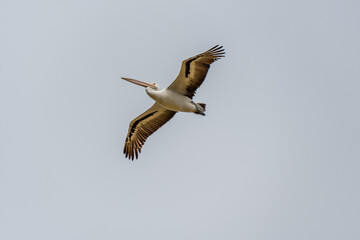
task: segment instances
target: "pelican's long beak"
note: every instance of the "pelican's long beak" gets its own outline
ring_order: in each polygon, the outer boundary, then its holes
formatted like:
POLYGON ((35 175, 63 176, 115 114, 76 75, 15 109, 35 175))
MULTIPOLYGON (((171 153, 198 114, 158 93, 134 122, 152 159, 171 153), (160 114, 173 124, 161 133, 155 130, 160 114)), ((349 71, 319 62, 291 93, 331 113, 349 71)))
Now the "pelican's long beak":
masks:
POLYGON ((155 86, 152 84, 148 83, 133 79, 129 78, 121 77, 122 79, 138 85, 144 87, 150 87, 154 89, 155 89, 155 86))

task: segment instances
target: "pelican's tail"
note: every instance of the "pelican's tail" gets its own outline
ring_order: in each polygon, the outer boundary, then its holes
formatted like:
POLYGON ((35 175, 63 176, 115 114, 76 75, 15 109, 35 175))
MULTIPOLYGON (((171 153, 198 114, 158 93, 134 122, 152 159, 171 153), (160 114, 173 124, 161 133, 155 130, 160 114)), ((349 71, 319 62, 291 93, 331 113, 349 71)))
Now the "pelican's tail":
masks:
POLYGON ((196 108, 196 110, 195 114, 199 114, 205 116, 205 108, 206 104, 202 103, 194 103, 196 108))
POLYGON ((204 103, 198 103, 198 105, 199 105, 203 108, 203 112, 205 112, 206 104, 204 103))

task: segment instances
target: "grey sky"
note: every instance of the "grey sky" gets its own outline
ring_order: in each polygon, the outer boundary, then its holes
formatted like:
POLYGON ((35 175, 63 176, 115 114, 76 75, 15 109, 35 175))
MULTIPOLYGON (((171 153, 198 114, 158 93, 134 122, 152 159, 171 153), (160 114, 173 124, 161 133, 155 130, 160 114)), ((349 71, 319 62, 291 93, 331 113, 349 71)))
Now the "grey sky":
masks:
POLYGON ((360 239, 360 212, 359 176, 360 142, 360 5, 359 1, 189 1, 13 1, 1 0, 0 6, 0 239, 54 239, 215 239, 284 239, 360 239), (213 64, 204 83, 198 91, 194 100, 207 103, 207 117, 187 113, 178 114, 167 124, 147 140, 138 161, 127 161, 122 153, 129 122, 153 104, 142 88, 120 80, 121 76, 157 83, 162 87, 168 86, 178 74, 181 61, 208 49, 217 44, 225 45, 226 57, 213 64))

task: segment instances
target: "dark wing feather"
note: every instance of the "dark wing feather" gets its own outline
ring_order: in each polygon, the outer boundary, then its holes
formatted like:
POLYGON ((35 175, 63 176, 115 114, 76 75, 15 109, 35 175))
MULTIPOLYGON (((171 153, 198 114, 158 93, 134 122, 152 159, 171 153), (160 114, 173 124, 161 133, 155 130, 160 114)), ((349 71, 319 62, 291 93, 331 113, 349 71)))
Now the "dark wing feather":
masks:
POLYGON ((162 107, 157 103, 156 103, 145 112, 136 118, 130 123, 128 132, 125 143, 124 150, 125 157, 127 157, 132 160, 136 157, 137 159, 143 145, 148 137, 168 121, 174 116, 176 112, 168 110, 162 107))
POLYGON ((191 98, 194 96, 197 89, 201 85, 205 78, 209 68, 210 68, 210 64, 224 56, 225 52, 222 46, 217 45, 205 52, 190 58, 183 61, 180 72, 178 76, 175 80, 167 89, 180 93, 179 94, 185 95, 191 98))

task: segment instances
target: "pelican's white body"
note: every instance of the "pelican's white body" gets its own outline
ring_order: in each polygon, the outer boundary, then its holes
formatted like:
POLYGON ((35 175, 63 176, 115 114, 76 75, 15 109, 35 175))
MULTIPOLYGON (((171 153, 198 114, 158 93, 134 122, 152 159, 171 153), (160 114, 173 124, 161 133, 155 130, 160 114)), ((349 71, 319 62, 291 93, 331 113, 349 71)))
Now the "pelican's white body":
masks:
MULTIPOLYGON (((148 87, 145 90, 149 96, 165 108, 169 110, 175 111, 178 112, 178 111, 183 112, 197 112, 197 110, 195 106, 196 103, 195 103, 188 97, 180 94, 168 89, 155 89, 148 87)), ((197 104, 198 107, 203 110, 201 106, 197 104)))

